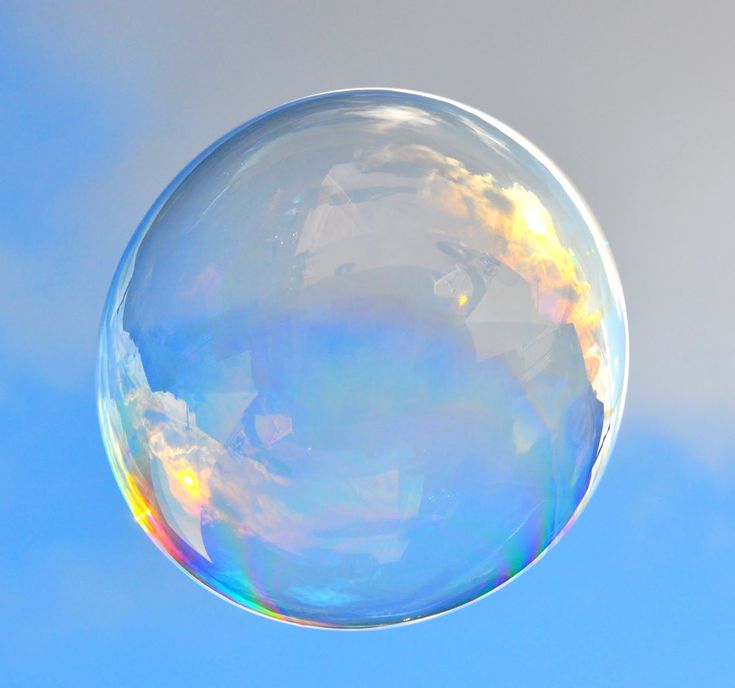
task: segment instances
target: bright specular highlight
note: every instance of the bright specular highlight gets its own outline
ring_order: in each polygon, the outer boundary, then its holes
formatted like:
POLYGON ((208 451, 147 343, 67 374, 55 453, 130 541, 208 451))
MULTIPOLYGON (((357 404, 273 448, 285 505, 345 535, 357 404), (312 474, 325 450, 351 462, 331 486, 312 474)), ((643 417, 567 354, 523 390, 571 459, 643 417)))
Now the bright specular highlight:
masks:
POLYGON ((537 559, 578 515, 605 465, 621 419, 627 367, 627 332, 621 287, 606 242, 577 193, 548 160, 508 128, 463 105, 402 91, 365 90, 329 93, 288 104, 247 123, 218 142, 184 170, 152 208, 126 250, 110 289, 102 326, 99 366, 99 412, 104 441, 117 480, 139 524, 170 557, 205 586, 247 609, 296 623, 340 628, 371 627, 424 618, 456 607, 497 588, 537 559))

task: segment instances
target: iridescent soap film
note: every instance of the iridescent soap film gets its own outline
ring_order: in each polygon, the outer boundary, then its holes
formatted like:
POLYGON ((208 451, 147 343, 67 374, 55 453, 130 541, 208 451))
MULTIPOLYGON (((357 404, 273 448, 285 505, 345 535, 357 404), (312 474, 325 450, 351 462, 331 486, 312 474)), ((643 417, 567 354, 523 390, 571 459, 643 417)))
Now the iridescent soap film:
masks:
POLYGON ((269 112, 230 133, 189 165, 155 203, 122 257, 108 297, 100 336, 99 412, 105 444, 116 478, 137 522, 169 557, 204 586, 244 608, 282 620, 315 626, 357 628, 401 623, 445 612, 498 588, 542 555, 579 513, 605 466, 619 424, 625 392, 627 337, 623 295, 607 243, 573 186, 538 151, 505 126, 461 104, 421 94, 386 90, 353 90, 310 97, 269 112))

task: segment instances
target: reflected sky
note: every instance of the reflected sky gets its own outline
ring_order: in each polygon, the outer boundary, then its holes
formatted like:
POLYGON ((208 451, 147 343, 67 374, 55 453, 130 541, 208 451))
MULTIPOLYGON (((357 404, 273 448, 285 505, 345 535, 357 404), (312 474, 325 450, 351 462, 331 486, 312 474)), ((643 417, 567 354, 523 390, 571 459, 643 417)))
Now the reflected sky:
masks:
POLYGON ((375 626, 422 618, 458 606, 500 586, 539 557, 573 520, 599 477, 617 432, 624 394, 627 351, 624 308, 619 282, 604 239, 572 187, 526 143, 479 113, 432 97, 393 91, 353 91, 318 96, 291 104, 251 121, 219 142, 183 171, 150 211, 124 255, 109 294, 101 335, 99 397, 102 432, 117 479, 137 520, 162 549, 203 584, 248 609, 297 623, 335 627, 375 626))

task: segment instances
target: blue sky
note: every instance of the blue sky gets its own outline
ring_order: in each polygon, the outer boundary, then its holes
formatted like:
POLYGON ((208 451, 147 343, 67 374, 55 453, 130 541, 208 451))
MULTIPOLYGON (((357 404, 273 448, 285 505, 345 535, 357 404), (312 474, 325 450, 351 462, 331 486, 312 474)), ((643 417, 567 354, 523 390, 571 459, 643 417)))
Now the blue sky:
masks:
POLYGON ((724 301, 731 290, 732 233, 722 209, 729 206, 728 162, 735 153, 730 130, 735 100, 724 86, 733 55, 722 33, 731 16, 694 17, 675 7, 659 22, 654 11, 633 17, 594 15, 582 7, 546 17, 533 2, 485 15, 484 3, 464 3, 444 18, 398 3, 390 17, 384 2, 368 9, 360 24, 337 2, 305 15, 296 3, 283 3, 278 12, 260 3, 243 9, 222 2, 210 10, 110 3, 108 10, 75 1, 58 6, 10 3, 0 13, 0 143, 3 153, 0 193, 0 411, 3 423, 0 447, 6 471, 0 490, 4 535, 0 598, 0 662, 6 686, 361 685, 455 685, 646 686, 731 685, 735 606, 730 574, 735 558, 735 435, 730 427, 735 371, 730 348, 733 320, 724 301), (290 627, 242 612, 196 586, 161 556, 134 523, 114 483, 100 440, 93 397, 97 327, 105 291, 126 241, 158 192, 192 156, 231 127, 264 109, 310 92, 367 84, 410 87, 456 98, 495 114, 541 145, 577 183, 602 222, 618 260, 631 315, 632 353, 630 402, 612 462, 586 512, 556 549, 506 589, 456 613, 405 628, 359 633, 335 633, 290 627), (492 22, 525 27, 516 39, 487 40, 492 22))

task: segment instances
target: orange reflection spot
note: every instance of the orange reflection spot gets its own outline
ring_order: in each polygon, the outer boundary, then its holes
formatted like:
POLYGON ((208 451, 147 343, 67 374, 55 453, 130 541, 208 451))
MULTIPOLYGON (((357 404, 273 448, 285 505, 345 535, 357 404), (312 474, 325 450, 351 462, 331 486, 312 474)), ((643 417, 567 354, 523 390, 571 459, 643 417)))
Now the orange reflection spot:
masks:
POLYGON ((172 471, 175 477, 181 485, 188 497, 197 501, 201 500, 202 495, 201 487, 196 475, 190 468, 177 471, 172 471))

